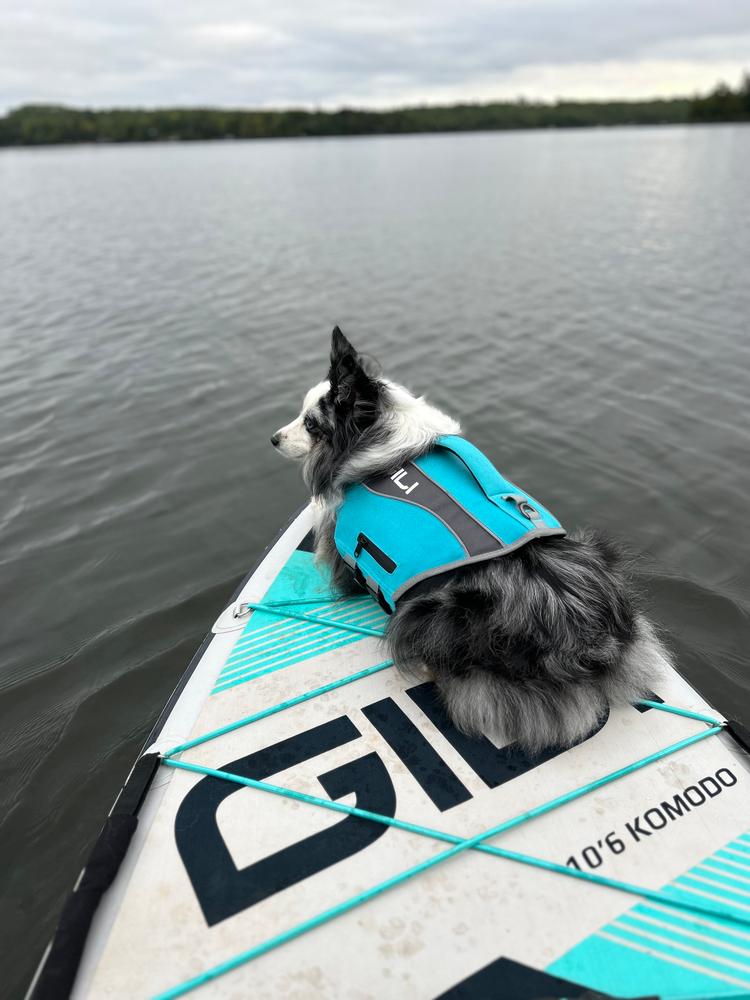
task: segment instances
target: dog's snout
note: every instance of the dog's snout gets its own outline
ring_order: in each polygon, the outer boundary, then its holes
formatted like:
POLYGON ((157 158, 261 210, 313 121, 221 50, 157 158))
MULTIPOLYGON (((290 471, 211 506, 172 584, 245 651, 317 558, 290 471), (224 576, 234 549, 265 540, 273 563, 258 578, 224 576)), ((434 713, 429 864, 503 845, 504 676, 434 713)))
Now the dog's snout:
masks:
POLYGON ((279 431, 277 431, 272 434, 271 439, 272 446, 277 447, 281 439, 281 435, 279 431))

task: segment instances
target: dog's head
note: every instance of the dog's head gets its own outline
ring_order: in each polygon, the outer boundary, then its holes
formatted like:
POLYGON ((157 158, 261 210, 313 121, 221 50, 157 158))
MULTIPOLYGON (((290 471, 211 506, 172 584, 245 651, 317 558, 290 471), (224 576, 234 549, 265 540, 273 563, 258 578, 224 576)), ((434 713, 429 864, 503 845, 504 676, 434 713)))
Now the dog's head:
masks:
POLYGON ((360 356, 339 328, 335 327, 332 334, 329 376, 307 392, 299 416, 272 435, 271 442, 283 456, 302 461, 305 481, 315 496, 323 496, 346 483, 357 481, 398 461, 415 456, 432 445, 438 435, 459 433, 460 429, 454 421, 402 387, 380 376, 373 363, 360 356))

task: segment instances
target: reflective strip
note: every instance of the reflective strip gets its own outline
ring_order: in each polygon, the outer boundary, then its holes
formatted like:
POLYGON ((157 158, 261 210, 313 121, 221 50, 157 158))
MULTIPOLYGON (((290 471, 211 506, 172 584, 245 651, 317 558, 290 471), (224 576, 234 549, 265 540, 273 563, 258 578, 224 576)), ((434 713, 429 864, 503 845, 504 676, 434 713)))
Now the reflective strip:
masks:
POLYGON ((410 482, 419 484, 417 490, 407 495, 387 474, 369 479, 363 484, 367 492, 421 508, 436 517, 457 540, 469 557, 504 546, 503 540, 494 534, 465 509, 460 503, 422 470, 408 461, 404 466, 410 482))

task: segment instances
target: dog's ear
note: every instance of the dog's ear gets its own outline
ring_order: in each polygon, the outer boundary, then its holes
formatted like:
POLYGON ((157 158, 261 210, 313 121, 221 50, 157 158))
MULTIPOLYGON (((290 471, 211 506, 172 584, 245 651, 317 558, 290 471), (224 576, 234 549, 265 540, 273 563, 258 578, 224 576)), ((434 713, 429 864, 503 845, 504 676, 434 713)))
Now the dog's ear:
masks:
POLYGON ((331 397, 336 413, 340 416, 346 416, 353 420, 358 431, 364 430, 375 418, 380 389, 378 381, 369 375, 362 359, 337 325, 332 332, 329 378, 331 389, 331 397))
POLYGON ((357 352, 347 338, 343 333, 337 324, 332 331, 330 361, 332 370, 347 359, 352 358, 356 359, 357 352))

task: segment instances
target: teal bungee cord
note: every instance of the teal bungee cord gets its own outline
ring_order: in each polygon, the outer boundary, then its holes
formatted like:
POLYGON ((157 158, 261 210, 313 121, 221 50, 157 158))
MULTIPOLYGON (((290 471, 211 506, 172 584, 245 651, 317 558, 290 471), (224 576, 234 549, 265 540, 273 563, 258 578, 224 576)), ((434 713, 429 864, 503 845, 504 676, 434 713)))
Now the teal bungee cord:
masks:
MULTIPOLYGON (((348 899, 241 953, 158 995, 154 1000, 173 1000, 238 967, 249 962, 290 941, 350 911, 358 906, 461 853, 475 847, 507 830, 599 787, 604 784, 692 743, 721 731, 721 727, 717 726, 697 734, 607 776, 472 837, 458 842, 455 846, 428 859, 348 899)), ((171 759, 164 762, 174 767, 181 766, 191 770, 200 767, 171 759)), ((725 918, 727 914, 711 910, 712 916, 725 918)), ((731 914, 735 922, 750 923, 731 914)), ((543 862, 540 867, 552 864, 543 862)), ((288 795, 289 789, 281 791, 288 795)), ((225 772, 217 776, 224 776, 229 773, 225 772)), ((670 899, 672 906, 677 902, 670 899)))
MULTIPOLYGON (((162 756, 162 762, 169 766, 210 776, 359 817, 434 839, 449 842, 455 846, 340 903, 158 995, 154 1000, 169 1000, 181 996, 343 914, 417 875, 468 849, 476 849, 489 854, 657 901, 662 904, 701 913, 706 916, 750 925, 750 919, 740 917, 730 911, 673 899, 660 890, 648 889, 489 845, 485 841, 580 797, 681 749, 720 732, 724 726, 710 717, 663 703, 644 700, 636 704, 703 722, 709 728, 508 820, 482 833, 467 839, 360 809, 200 765, 173 759, 176 754, 389 667, 393 661, 384 662, 315 689, 174 747, 162 756)), ((274 606, 259 604, 246 605, 254 610, 310 621, 323 625, 383 636, 379 632, 357 628, 347 624, 281 610, 282 602, 274 602, 274 606)))
POLYGON ((382 638, 386 634, 381 630, 373 629, 302 613, 284 610, 280 607, 250 602, 246 602, 244 606, 255 611, 266 613, 282 617, 286 617, 322 625, 328 627, 338 628, 345 631, 350 631, 373 637, 382 638))
MULTIPOLYGON (((372 821, 426 837, 455 844, 463 843, 463 838, 441 831, 341 803, 274 785, 270 783, 183 761, 165 760, 170 766, 232 782, 241 785, 321 807, 333 811, 372 821)), ((473 848, 481 852, 622 891, 680 909, 687 909, 713 918, 726 919, 743 924, 750 924, 750 919, 737 918, 731 911, 698 903, 694 904, 669 897, 660 890, 654 890, 619 880, 579 870, 521 853, 482 843, 473 848)), ((693 743, 715 733, 708 730, 688 739, 693 743)), ((530 816, 525 814, 507 822, 513 825, 527 820, 530 816)), ((675 745, 668 750, 674 752, 675 745)), ((687 741, 681 741, 683 747, 687 741)), ((550 808, 556 807, 552 802, 550 808)))
POLYGON ((710 726, 719 725, 717 721, 706 715, 666 704, 661 702, 657 702, 643 699, 634 704, 658 710, 703 722, 710 726))
POLYGON ((164 760, 182 752, 272 715, 305 702, 325 693, 381 671, 393 665, 393 660, 386 660, 381 663, 342 678, 270 707, 180 744, 165 752, 162 756, 164 760))
MULTIPOLYGON (((282 600, 274 600, 263 602, 265 607, 272 607, 276 608, 281 607, 309 605, 317 605, 339 603, 344 603, 350 599, 341 596, 327 595, 323 595, 318 598, 297 598, 282 600)), ((362 599, 369 599, 369 595, 362 595, 362 599)))

